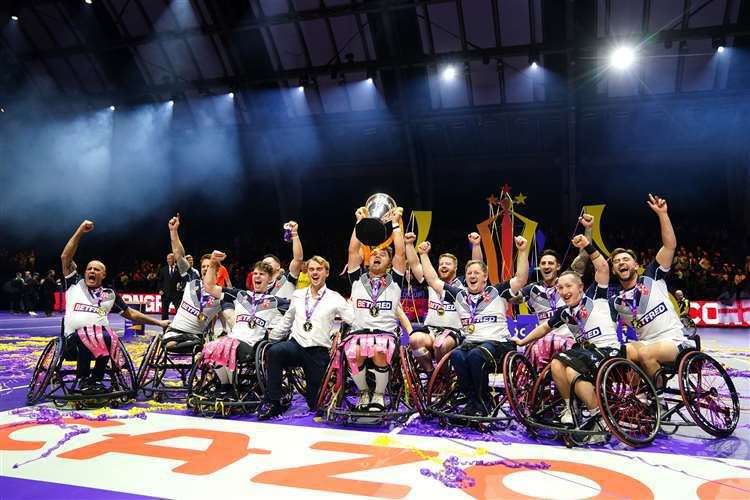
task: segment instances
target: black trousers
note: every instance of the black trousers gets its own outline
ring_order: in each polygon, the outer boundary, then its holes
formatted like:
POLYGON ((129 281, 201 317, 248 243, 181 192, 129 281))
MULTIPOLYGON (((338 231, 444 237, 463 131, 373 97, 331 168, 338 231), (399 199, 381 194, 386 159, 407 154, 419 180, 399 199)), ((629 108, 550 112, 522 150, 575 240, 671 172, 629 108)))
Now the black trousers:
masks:
POLYGON ((268 350, 267 358, 268 388, 266 398, 272 402, 280 402, 282 395, 282 386, 283 368, 302 367, 305 375, 307 389, 306 400, 311 410, 315 409, 319 389, 330 359, 328 348, 318 346, 305 348, 299 345, 296 340, 292 339, 273 344, 268 350))
POLYGON ((161 319, 163 320, 168 319, 169 315, 169 310, 170 304, 173 304, 176 310, 179 310, 179 307, 181 299, 181 295, 178 293, 174 295, 168 295, 165 293, 162 297, 162 306, 161 319))
POLYGON ((457 375, 458 379, 459 390, 475 405, 485 404, 489 401, 488 381, 491 367, 500 366, 505 354, 516 349, 515 344, 511 342, 501 342, 485 341, 480 343, 472 343, 464 342, 450 353, 450 360, 457 375))

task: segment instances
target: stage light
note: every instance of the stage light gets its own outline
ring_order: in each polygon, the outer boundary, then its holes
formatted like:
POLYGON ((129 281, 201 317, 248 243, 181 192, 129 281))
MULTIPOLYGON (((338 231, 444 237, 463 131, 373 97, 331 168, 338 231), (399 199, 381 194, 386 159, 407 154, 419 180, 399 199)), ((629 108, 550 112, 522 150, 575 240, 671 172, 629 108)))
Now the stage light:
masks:
POLYGON ((5 109, 0 107, 0 113, 5 113, 5 109))
POLYGON ((632 48, 623 46, 617 48, 611 53, 610 58, 610 66, 611 66, 619 70, 624 70, 631 66, 635 61, 635 53, 632 48))
POLYGON ((233 99, 235 95, 234 92, 229 92, 228 95, 229 98, 232 99, 233 99))
POLYGON ((115 111, 116 109, 117 108, 113 105, 112 105, 110 106, 109 107, 110 111, 115 111))
POLYGON ((174 106, 175 102, 174 100, 170 100, 169 102, 168 100, 168 104, 171 106, 174 106))
POLYGON ((368 79, 366 80, 369 84, 373 84, 373 80, 370 76, 370 78, 366 78, 368 79))
POLYGON ((89 5, 93 4, 93 0, 84 0, 84 4, 85 3, 89 5))
POLYGON ((15 22, 19 21, 19 17, 15 15, 11 15, 11 20, 15 21, 15 22))
POLYGON ((718 54, 719 53, 723 53, 725 49, 725 47, 720 45, 717 49, 718 54))
POLYGON ((297 87, 297 91, 300 93, 303 93, 304 91, 304 86, 301 85, 297 87))
POLYGON ((531 64, 531 69, 537 69, 538 67, 537 63, 534 60, 531 64))
POLYGON ((451 81, 455 78, 456 74, 456 68, 452 65, 447 65, 443 70, 441 74, 443 80, 446 81, 451 81))

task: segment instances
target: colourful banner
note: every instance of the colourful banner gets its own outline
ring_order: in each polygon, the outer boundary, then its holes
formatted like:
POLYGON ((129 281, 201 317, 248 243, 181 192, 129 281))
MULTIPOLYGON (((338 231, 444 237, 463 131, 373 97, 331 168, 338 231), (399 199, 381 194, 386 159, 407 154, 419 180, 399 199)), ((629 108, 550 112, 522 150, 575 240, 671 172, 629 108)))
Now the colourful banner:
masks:
POLYGON ((584 213, 586 213, 594 216, 594 223, 592 229, 592 240, 595 245, 608 259, 610 253, 603 241, 601 229, 601 224, 603 217, 603 212, 606 206, 605 204, 599 204, 597 205, 587 205, 583 207, 584 213))
POLYGON ((746 328, 750 327, 750 300, 740 300, 734 301, 729 305, 716 301, 707 301, 695 300, 691 301, 690 316, 694 321, 698 327, 741 327, 746 328))
POLYGON ((415 219, 417 227, 417 239, 415 245, 416 246, 425 241, 426 241, 428 236, 431 225, 432 217, 432 211, 412 211, 412 217, 415 219))

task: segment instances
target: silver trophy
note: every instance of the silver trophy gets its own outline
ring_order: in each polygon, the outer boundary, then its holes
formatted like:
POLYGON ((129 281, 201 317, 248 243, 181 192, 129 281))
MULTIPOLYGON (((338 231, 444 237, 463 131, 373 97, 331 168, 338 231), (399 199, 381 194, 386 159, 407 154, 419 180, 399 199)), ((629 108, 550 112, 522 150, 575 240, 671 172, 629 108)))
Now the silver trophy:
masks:
POLYGON ((355 229, 357 239, 364 244, 370 246, 375 246, 387 240, 393 230, 391 223, 384 220, 385 216, 393 209, 397 206, 395 200, 389 195, 382 193, 376 193, 369 197, 365 203, 369 216, 363 219, 357 223, 355 229))

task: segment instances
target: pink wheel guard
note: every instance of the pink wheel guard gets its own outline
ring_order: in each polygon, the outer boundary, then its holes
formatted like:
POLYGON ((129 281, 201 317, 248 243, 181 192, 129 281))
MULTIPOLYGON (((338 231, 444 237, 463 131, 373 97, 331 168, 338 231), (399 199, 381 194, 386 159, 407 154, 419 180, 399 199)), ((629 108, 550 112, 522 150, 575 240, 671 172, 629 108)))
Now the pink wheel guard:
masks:
POLYGON ((547 366, 551 361, 555 354, 569 350, 575 341, 570 337, 566 336, 560 336, 553 334, 549 334, 535 342, 527 348, 527 356, 529 360, 536 369, 540 370, 547 366))
POLYGON ((204 363, 210 363, 216 366, 225 366, 229 371, 234 371, 236 367, 236 352, 240 342, 238 339, 230 337, 224 337, 210 342, 204 346, 202 353, 204 363))
POLYGON ((124 363, 124 358, 120 348, 118 337, 113 331, 100 325, 91 326, 79 328, 76 333, 83 344, 91 353, 96 358, 110 356, 116 366, 122 367, 124 363), (105 331, 110 337, 110 342, 111 348, 108 350, 104 336, 105 331))
POLYGON ((358 347, 361 357, 369 358, 373 357, 376 353, 385 353, 388 365, 390 363, 396 346, 392 334, 356 334, 352 335, 344 341, 344 350, 350 366, 351 371, 354 375, 359 372, 359 368, 356 362, 358 347))

